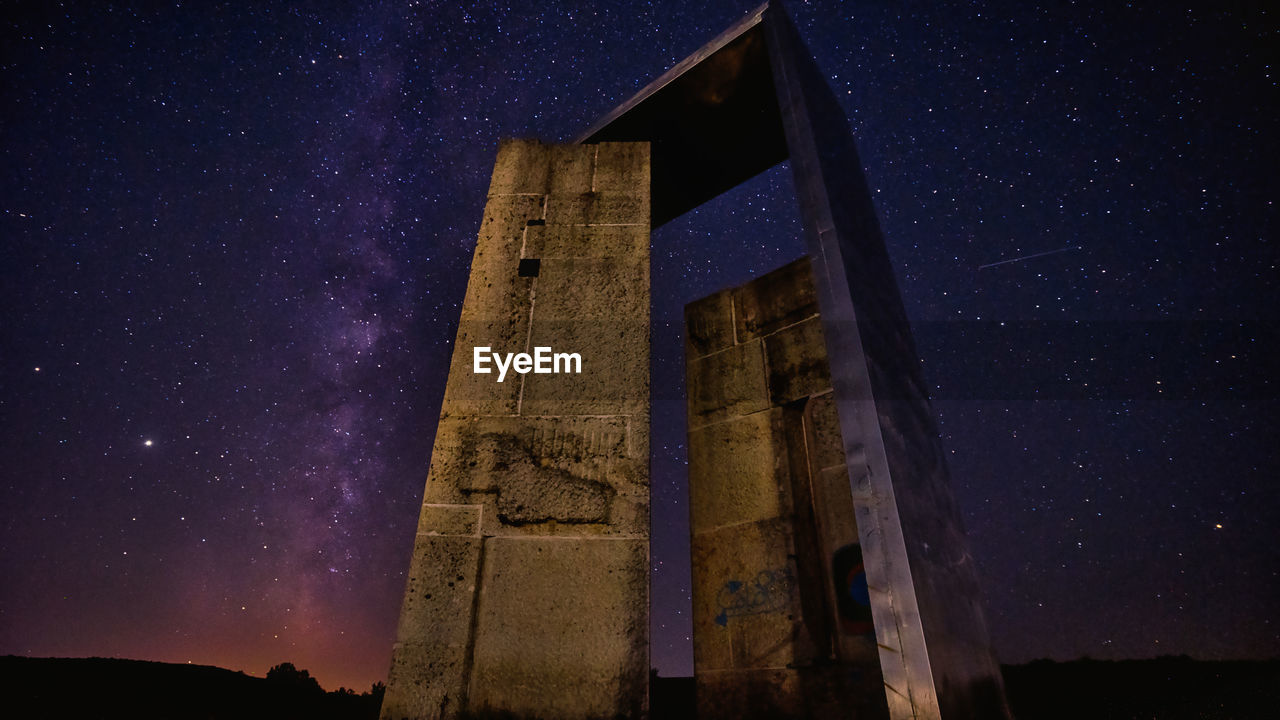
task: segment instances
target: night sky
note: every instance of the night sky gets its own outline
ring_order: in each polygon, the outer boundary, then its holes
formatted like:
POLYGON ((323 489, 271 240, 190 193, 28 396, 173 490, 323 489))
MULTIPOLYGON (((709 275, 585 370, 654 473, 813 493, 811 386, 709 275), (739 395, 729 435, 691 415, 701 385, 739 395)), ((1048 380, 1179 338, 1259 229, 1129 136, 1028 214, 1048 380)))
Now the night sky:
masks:
MULTIPOLYGON (((565 142, 753 8, 751 2, 456 6, 432 1, 389 4, 193 3, 130 12, 103 4, 5 3, 0 54, 0 654, 121 657, 218 665, 257 674, 285 660, 310 671, 329 689, 385 679, 450 352, 497 142, 510 135, 565 142)), ((791 3, 788 9, 851 118, 924 365, 1001 660, 1153 657, 1243 658, 1280 656, 1280 452, 1275 354, 1277 144, 1276 13, 1227 4, 1101 3, 791 3)), ((785 164, 654 232, 653 664, 665 675, 691 673, 681 318, 683 304, 782 265, 805 252, 785 164)))

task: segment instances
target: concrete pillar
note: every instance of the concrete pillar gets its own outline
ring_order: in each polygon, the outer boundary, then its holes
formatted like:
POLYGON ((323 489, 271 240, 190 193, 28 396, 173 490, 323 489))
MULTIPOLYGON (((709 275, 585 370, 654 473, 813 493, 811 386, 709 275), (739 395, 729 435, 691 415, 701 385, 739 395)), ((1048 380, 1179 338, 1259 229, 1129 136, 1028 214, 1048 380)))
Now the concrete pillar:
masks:
POLYGON ((686 319, 695 673, 699 718, 884 718, 888 715, 852 497, 809 260, 803 258, 739 288, 722 291, 686 306, 686 319))
POLYGON ((649 395, 649 144, 544 145, 534 141, 504 141, 499 149, 462 312, 431 462, 382 715, 384 719, 495 716, 514 718, 641 718, 647 713, 648 679, 649 395), (508 374, 474 372, 475 347, 489 347, 492 353, 534 353, 537 347, 581 355, 580 372, 508 374))

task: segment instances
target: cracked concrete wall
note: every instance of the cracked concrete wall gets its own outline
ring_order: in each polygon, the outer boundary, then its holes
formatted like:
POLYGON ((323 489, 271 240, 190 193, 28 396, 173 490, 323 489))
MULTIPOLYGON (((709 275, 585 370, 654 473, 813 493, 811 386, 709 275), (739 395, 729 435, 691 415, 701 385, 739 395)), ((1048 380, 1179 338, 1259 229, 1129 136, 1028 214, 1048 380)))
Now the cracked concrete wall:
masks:
POLYGON ((803 258, 740 287, 722 291, 687 305, 685 315, 688 398, 695 672, 699 718, 886 718, 888 713, 840 427, 835 408, 823 334, 808 258, 803 258))
POLYGON ((533 141, 504 141, 499 148, 462 312, 428 476, 382 715, 386 719, 502 716, 513 718, 641 718, 647 713, 649 568, 649 146, 645 143, 546 145, 533 141), (473 347, 488 346, 496 353, 531 353, 540 346, 582 355, 579 374, 508 374, 502 384, 491 374, 472 373, 473 347))

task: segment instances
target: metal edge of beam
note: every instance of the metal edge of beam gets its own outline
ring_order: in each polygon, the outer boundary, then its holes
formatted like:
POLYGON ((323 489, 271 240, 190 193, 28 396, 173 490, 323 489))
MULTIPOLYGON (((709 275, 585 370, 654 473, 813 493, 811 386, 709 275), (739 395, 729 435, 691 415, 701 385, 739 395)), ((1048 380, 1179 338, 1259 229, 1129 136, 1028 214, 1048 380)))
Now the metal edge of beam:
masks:
POLYGON ((691 69, 762 22, 765 11, 771 6, 772 2, 765 2, 655 80, 650 83, 629 99, 608 113, 571 142, 575 144, 583 144, 666 86, 674 82, 691 69))
MULTIPOLYGON (((810 119, 810 99, 801 86, 793 42, 807 53, 797 30, 779 3, 772 3, 763 25, 787 144, 796 195, 812 263, 829 358, 854 357, 859 364, 865 356, 857 312, 849 294, 840 240, 841 229, 836 227, 830 205, 839 199, 830 197, 810 119)), ((860 540, 868 554, 868 580, 872 580, 873 564, 881 563, 873 583, 885 586, 887 602, 872 605, 889 714, 892 719, 933 720, 939 716, 935 689, 925 647, 906 548, 900 530, 888 465, 881 440, 862 450, 870 453, 863 462, 871 468, 875 497, 869 518, 858 517, 860 540), (866 519, 872 519, 876 528, 864 527, 866 519)), ((865 427, 876 436, 881 432, 873 389, 867 376, 848 371, 848 364, 831 362, 832 383, 841 427, 865 427)), ((843 437, 852 490, 856 498, 858 491, 852 477, 857 453, 848 437, 843 437)), ((848 130, 848 117, 841 111, 840 119, 848 130)))

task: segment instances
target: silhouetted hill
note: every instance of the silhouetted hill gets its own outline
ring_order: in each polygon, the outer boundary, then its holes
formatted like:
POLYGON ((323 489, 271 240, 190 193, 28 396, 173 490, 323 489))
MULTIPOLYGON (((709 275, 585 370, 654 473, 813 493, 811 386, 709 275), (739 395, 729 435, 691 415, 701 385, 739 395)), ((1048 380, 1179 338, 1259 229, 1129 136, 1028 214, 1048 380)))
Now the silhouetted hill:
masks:
POLYGON ((133 718, 139 720, 284 720, 317 718, 323 720, 375 720, 380 706, 381 693, 324 692, 307 673, 284 663, 263 679, 216 667, 106 658, 67 659, 0 656, 0 697, 5 698, 0 716, 85 720, 100 718, 133 718))
MULTIPOLYGON (((288 720, 299 717, 326 720, 375 720, 382 694, 323 691, 306 672, 287 664, 275 667, 266 679, 214 667, 113 659, 53 659, 0 656, 0 692, 6 700, 0 716, 15 717, 14 709, 22 709, 22 717, 76 720, 100 718, 134 718, 138 720, 288 720)), ((1041 661, 1003 668, 1008 695, 1016 720, 1269 720, 1280 716, 1280 661, 1197 661, 1182 657, 1147 660, 1109 661, 1082 660, 1063 663, 1041 661)), ((692 720, 693 688, 692 678, 653 678, 652 720, 692 720)))
POLYGON ((1269 720, 1280 717, 1280 660, 1256 661, 1199 661, 1183 656, 1141 660, 1101 661, 1087 659, 1062 663, 1045 660, 1002 668, 1010 705, 1017 720, 1152 720, 1269 720))

